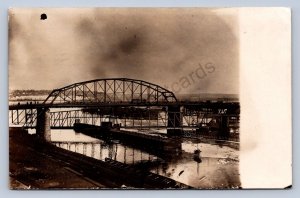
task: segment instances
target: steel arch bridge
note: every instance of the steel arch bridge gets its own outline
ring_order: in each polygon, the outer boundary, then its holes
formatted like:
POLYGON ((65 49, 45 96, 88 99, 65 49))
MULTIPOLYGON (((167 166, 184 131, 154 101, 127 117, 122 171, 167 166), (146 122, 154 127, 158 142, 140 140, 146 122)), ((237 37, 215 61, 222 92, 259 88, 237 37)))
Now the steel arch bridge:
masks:
POLYGON ((56 104, 65 104, 63 103, 72 104, 92 104, 90 103, 99 104, 131 104, 135 105, 142 104, 154 104, 161 103, 178 102, 174 94, 174 93, 160 86, 146 81, 126 78, 109 78, 105 79, 98 79, 76 83, 58 89, 54 89, 45 100, 43 104, 47 105, 56 104))
MULTIPOLYGON (((135 119, 139 119, 141 123, 146 122, 150 122, 150 117, 153 117, 153 112, 152 107, 159 106, 160 109, 169 105, 176 105, 177 99, 174 94, 174 93, 158 85, 146 81, 126 78, 107 78, 105 79, 98 79, 76 83, 58 89, 54 89, 42 103, 31 103, 12 105, 9 107, 10 111, 10 120, 13 125, 22 125, 26 128, 34 128, 37 124, 37 120, 42 109, 53 109, 50 113, 51 118, 50 123, 52 127, 72 127, 76 119, 77 120, 95 123, 104 119, 109 114, 103 115, 95 115, 90 113, 84 112, 83 113, 82 108, 101 109, 100 113, 102 113, 103 109, 109 108, 113 109, 118 108, 124 108, 123 112, 132 108, 139 107, 144 108, 144 112, 137 113, 133 113, 136 115, 127 115, 126 118, 131 118, 132 125, 137 127, 135 119), (64 108, 63 112, 57 108, 64 108), (80 108, 81 110, 74 110, 74 108, 80 108)), ((159 115, 157 118, 157 126, 166 126, 166 119, 159 115)), ((115 113, 109 113, 111 118, 112 115, 115 113)), ((171 116, 175 116, 174 112, 171 116)))
POLYGON ((118 123, 122 123, 122 128, 148 129, 152 128, 175 129, 192 128, 197 129, 201 126, 218 127, 224 126, 233 128, 238 130, 239 120, 239 103, 229 103, 205 101, 178 101, 174 93, 160 86, 146 81, 126 78, 109 78, 105 79, 98 79, 76 83, 58 89, 54 89, 42 103, 36 103, 28 102, 9 106, 9 118, 10 126, 22 126, 25 128, 36 128, 41 125, 38 121, 44 119, 45 112, 49 110, 49 124, 51 128, 72 128, 75 122, 84 123, 98 126, 103 122, 110 121, 118 123), (222 119, 227 121, 223 123, 222 119))

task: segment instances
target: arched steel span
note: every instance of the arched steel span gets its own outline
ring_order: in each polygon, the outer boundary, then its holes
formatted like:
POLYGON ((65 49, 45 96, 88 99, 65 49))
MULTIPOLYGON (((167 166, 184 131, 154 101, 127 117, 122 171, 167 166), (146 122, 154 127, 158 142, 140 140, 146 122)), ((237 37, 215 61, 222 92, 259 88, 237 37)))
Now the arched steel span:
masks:
POLYGON ((126 78, 109 78, 105 79, 98 79, 76 83, 58 89, 54 89, 45 100, 44 104, 68 103, 72 104, 79 103, 113 103, 111 104, 120 103, 142 104, 153 103, 159 103, 178 102, 174 94, 174 93, 160 86, 146 81, 126 78))

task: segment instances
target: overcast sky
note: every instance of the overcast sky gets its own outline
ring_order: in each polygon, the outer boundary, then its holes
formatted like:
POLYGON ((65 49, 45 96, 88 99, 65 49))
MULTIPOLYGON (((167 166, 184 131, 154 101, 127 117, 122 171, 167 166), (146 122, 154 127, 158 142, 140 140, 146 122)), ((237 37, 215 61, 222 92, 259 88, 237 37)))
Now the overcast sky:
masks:
POLYGON ((234 9, 111 9, 46 9, 37 8, 33 9, 11 9, 9 13, 9 89, 52 89, 62 87, 77 82, 99 78, 120 78, 125 77, 144 80, 161 85, 177 93, 228 93, 237 94, 239 81, 238 75, 239 69, 238 15, 234 9), (47 20, 39 20, 43 12, 47 15, 47 20))

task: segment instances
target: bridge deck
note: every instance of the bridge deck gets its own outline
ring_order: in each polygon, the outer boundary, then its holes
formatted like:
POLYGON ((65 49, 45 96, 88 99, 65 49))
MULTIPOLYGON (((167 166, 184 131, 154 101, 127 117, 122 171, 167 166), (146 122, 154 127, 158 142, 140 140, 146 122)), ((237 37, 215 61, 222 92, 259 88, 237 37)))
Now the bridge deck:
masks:
POLYGON ((124 102, 120 103, 56 103, 52 104, 36 103, 29 103, 23 104, 9 105, 9 110, 26 109, 48 108, 87 108, 91 107, 95 108, 102 107, 123 107, 144 106, 183 106, 188 107, 209 108, 222 108, 239 107, 239 103, 237 102, 182 102, 178 101, 180 102, 170 102, 148 103, 128 103, 124 102))

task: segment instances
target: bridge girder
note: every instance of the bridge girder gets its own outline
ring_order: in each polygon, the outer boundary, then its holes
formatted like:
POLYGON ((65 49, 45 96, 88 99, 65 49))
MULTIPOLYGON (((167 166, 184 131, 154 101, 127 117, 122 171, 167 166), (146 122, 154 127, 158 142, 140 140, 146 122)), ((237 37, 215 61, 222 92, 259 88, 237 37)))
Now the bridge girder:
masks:
POLYGON ((98 79, 76 83, 62 88, 53 90, 46 99, 43 104, 78 103, 92 103, 117 104, 122 103, 129 104, 127 103, 138 104, 157 103, 161 103, 178 102, 174 94, 174 93, 158 85, 141 80, 132 79, 126 78, 109 78, 107 79, 98 79))

